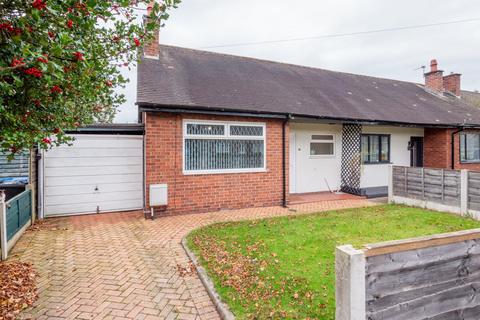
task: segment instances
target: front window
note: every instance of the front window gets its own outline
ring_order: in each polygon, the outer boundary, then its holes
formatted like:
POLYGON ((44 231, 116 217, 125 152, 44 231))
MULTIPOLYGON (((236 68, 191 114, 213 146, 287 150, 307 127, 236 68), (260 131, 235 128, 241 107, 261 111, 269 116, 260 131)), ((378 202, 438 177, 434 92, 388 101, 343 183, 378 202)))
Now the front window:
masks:
POLYGON ((183 134, 184 136, 184 172, 188 174, 205 173, 252 172, 265 170, 265 143, 266 129, 265 124, 249 123, 197 121, 185 121, 183 134))
POLYGON ((460 134, 460 153, 462 162, 480 162, 480 134, 460 134))
POLYGON ((384 163, 390 163, 390 135, 370 134, 363 134, 361 140, 361 149, 362 159, 363 163, 367 164, 384 163))

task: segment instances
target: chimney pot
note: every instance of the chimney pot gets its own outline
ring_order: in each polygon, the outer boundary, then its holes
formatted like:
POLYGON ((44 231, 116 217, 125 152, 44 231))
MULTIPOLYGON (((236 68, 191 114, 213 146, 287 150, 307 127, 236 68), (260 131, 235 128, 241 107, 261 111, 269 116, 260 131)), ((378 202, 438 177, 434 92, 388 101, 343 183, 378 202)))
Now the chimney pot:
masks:
POLYGON ((431 72, 435 72, 438 71, 438 64, 436 59, 432 59, 434 60, 431 60, 430 67, 431 65, 431 72))

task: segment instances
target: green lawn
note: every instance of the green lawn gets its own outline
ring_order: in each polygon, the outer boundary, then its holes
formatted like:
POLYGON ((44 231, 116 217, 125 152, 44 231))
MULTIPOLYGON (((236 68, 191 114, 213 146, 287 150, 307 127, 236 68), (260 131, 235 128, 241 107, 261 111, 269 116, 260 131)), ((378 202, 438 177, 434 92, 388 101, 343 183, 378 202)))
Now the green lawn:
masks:
POLYGON ((238 319, 286 318, 291 319, 334 319, 335 307, 335 281, 334 250, 337 245, 348 244, 360 247, 364 244, 476 228, 480 228, 480 222, 449 214, 402 206, 387 205, 383 206, 327 212, 304 216, 286 217, 263 220, 216 224, 195 231, 187 237, 190 248, 195 252, 213 280, 218 292, 238 319))

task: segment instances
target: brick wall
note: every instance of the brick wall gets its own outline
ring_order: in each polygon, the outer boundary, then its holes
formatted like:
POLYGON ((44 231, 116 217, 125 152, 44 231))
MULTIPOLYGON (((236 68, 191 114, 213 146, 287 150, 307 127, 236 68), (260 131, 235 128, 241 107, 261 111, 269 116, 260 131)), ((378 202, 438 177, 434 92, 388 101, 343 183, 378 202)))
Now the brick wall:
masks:
MULTIPOLYGON (((164 183, 168 184, 168 205, 165 209, 156 209, 158 214, 194 213, 251 207, 281 205, 282 201, 282 120, 234 117, 172 114, 164 113, 147 113, 144 115, 146 144, 146 194, 148 206, 149 184, 164 183), (233 121, 266 122, 266 150, 267 172, 251 173, 183 175, 182 160, 183 136, 182 127, 183 119, 196 119, 233 121)), ((288 139, 289 135, 287 126, 286 136, 287 160, 286 167, 288 171, 288 139)))
POLYGON ((446 129, 436 129, 426 128, 424 132, 424 166, 434 168, 448 168, 451 163, 450 130, 446 129))
MULTIPOLYGON (((458 130, 454 129, 425 129, 424 144, 424 166, 434 168, 446 168, 450 169, 452 160, 451 153, 451 133, 458 130)), ((455 136, 454 157, 455 169, 466 169, 480 171, 480 163, 460 163, 460 135, 458 132, 455 136)), ((468 132, 472 130, 467 130, 464 132, 468 132)))

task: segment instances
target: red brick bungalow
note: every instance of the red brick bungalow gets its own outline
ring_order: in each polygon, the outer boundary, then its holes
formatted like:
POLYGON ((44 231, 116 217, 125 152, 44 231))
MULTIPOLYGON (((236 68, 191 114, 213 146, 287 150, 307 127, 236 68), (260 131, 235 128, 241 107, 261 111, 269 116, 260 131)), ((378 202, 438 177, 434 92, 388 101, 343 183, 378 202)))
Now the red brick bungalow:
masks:
POLYGON ((480 110, 460 100, 460 74, 445 75, 437 67, 436 61, 432 61, 431 71, 425 74, 425 86, 413 83, 364 76, 169 46, 160 46, 156 42, 146 48, 138 72, 138 89, 137 102, 145 130, 145 189, 147 209, 150 209, 150 186, 159 184, 168 189, 166 205, 154 208, 158 214, 201 212, 259 206, 287 205, 292 194, 340 190, 357 195, 378 196, 386 194, 389 165, 480 169, 480 134, 474 130, 480 126, 480 110))

